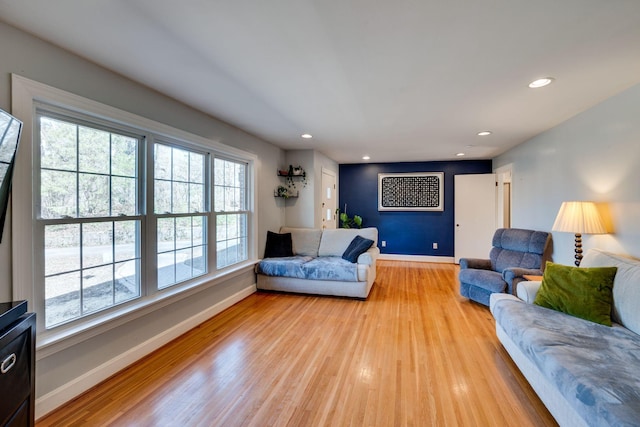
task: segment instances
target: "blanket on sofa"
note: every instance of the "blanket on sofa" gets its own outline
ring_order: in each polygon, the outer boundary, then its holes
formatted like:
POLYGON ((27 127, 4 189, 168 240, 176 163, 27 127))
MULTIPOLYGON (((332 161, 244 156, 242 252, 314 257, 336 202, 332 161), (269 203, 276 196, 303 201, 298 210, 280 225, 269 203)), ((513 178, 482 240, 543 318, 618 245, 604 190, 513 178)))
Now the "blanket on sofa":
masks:
POLYGON ((336 281, 358 281, 357 274, 357 264, 352 263, 339 257, 331 256, 326 256, 314 258, 309 256, 292 256, 294 257, 266 258, 258 263, 257 272, 269 276, 291 277, 303 279, 327 280, 336 281))
POLYGON ((580 415, 588 420, 601 420, 601 425, 637 426, 640 418, 640 336, 620 326, 607 327, 534 305, 523 305, 520 301, 502 300, 495 305, 494 314, 496 321, 530 360, 551 381, 580 415))

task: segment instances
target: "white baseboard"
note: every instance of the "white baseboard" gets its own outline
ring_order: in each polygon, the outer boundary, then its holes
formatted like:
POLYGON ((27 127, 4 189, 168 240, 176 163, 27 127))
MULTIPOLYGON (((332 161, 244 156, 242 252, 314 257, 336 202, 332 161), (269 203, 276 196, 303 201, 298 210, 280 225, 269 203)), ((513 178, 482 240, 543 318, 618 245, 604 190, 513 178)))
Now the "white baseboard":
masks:
POLYGON ((418 262, 441 263, 454 263, 454 257, 436 256, 407 255, 391 254, 380 254, 378 258, 380 260, 405 261, 418 262))
POLYGON ((40 418, 94 386, 171 341, 243 299, 256 292, 256 285, 254 284, 238 292, 222 301, 170 328, 116 357, 37 399, 35 404, 36 420, 40 418))

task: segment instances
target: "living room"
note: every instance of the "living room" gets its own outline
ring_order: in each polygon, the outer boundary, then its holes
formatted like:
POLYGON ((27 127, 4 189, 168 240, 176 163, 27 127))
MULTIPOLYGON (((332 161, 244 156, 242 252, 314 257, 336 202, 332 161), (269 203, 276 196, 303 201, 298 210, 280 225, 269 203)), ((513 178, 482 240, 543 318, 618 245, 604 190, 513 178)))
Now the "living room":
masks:
MULTIPOLYGON (((572 16, 566 11, 580 11, 583 2, 572 2, 558 11, 564 19, 595 21, 601 12, 599 37, 605 47, 610 33, 621 34, 616 48, 592 54, 590 62, 574 63, 571 52, 588 48, 569 34, 565 40, 543 40, 563 46, 554 51, 557 69, 532 69, 518 76, 497 76, 526 87, 529 77, 553 76, 557 80, 542 91, 561 91, 557 100, 540 102, 545 92, 532 92, 531 96, 541 115, 553 110, 553 123, 542 129, 518 129, 519 144, 491 156, 481 151, 499 149, 472 133, 461 148, 468 151, 465 162, 481 162, 483 174, 509 165, 512 173, 511 226, 550 231, 561 202, 571 200, 590 200, 606 204, 613 233, 584 237, 584 246, 640 257, 640 235, 638 190, 640 153, 640 125, 637 119, 640 105, 640 59, 634 50, 640 41, 640 8, 632 1, 620 1, 607 12, 589 1, 581 18, 572 16), (572 70, 573 91, 597 94, 575 105, 564 74, 572 70), (594 77, 606 79, 609 72, 619 73, 604 94, 594 77)), ((203 106, 186 104, 173 93, 162 93, 147 76, 127 76, 99 64, 97 60, 71 51, 20 29, 3 12, 0 25, 1 62, 0 109, 14 112, 12 74, 167 125, 253 155, 258 186, 255 202, 257 207, 255 257, 261 257, 268 230, 278 231, 282 225, 301 225, 310 219, 291 210, 292 201, 274 200, 272 189, 282 183, 276 171, 309 155, 318 174, 323 166, 336 172, 341 202, 358 192, 358 184, 342 180, 342 169, 355 165, 368 173, 375 168, 402 168, 405 162, 420 161, 431 167, 441 160, 439 152, 413 153, 399 161, 391 156, 403 153, 388 142, 389 156, 384 161, 373 157, 369 164, 361 160, 365 146, 345 141, 332 149, 356 157, 341 162, 299 141, 299 132, 282 147, 258 137, 239 125, 202 111, 203 106)), ((167 304, 141 312, 133 321, 122 322, 104 331, 86 332, 81 338, 69 338, 61 348, 55 343, 37 349, 36 414, 41 417, 144 355, 190 329, 197 320, 202 321, 251 293, 256 279, 252 268, 246 266, 233 274, 216 279, 216 286, 204 287, 167 304)), ((12 225, 28 215, 15 209, 19 201, 13 200, 0 246, 0 301, 15 300, 16 263, 31 259, 28 251, 18 256, 13 253, 20 240, 12 225)), ((508 100, 488 97, 485 117, 495 119, 491 124, 475 123, 477 132, 490 125, 494 136, 510 131, 509 123, 520 119, 521 111, 509 108, 508 100), (491 109, 500 104, 501 118, 491 109)), ((573 234, 553 232, 553 261, 565 264, 573 264, 573 234)), ((453 230, 447 230, 445 237, 437 236, 442 250, 429 255, 453 257, 453 230)), ((224 98, 229 87, 212 85, 204 96, 224 98)), ((352 216, 370 209, 349 201, 347 209, 352 216)), ((441 144, 453 164, 457 151, 445 143, 441 144)), ((284 123, 275 110, 264 122, 284 123)), ((394 110, 388 128, 407 111, 394 110)), ((335 105, 337 112, 350 108, 361 110, 361 105, 335 105)), ((449 115, 466 107, 458 105, 445 109, 449 115)), ((450 71, 462 76, 473 73, 473 69, 450 71)), ((417 255, 413 249, 400 250, 398 255, 417 255)), ((554 14, 555 5, 549 1, 549 9, 540 15, 554 14)), ((16 7, 0 1, 0 10, 16 7)), ((16 185, 25 171, 16 170, 16 185)), ((543 56, 544 46, 538 46, 538 55, 543 56)), ((177 79, 191 79, 186 72, 177 79)), ((380 240, 394 242, 382 234, 380 240)), ((311 141, 322 139, 317 133, 311 141)), ((124 53, 127 46, 118 46, 124 53)), ((370 178, 376 180, 377 170, 370 178)))

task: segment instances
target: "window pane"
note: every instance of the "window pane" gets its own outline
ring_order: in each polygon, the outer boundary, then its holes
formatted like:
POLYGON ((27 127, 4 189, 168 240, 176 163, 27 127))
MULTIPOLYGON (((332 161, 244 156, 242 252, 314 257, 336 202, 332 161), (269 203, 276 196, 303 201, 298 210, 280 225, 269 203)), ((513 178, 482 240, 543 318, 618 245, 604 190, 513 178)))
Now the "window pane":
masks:
POLYGON ((159 218, 157 221, 157 249, 159 253, 169 251, 173 251, 175 248, 175 218, 159 218))
POLYGON ((172 196, 173 200, 171 212, 174 213, 188 213, 188 203, 189 185, 186 183, 177 182, 173 182, 172 189, 172 196))
POLYGON ((194 153, 190 153, 190 166, 189 181, 193 183, 204 183, 204 164, 205 156, 201 154, 194 153))
POLYGON ((88 313, 103 309, 112 306, 114 302, 113 265, 107 265, 83 270, 82 277, 83 309, 83 313, 88 313))
POLYGON ((136 203, 136 178, 112 177, 112 215, 133 215, 137 214, 136 203))
POLYGON ((202 184, 189 184, 189 199, 190 207, 189 212, 195 213, 198 212, 205 212, 204 203, 204 194, 205 186, 202 184))
POLYGON ((154 149, 154 179, 163 179, 170 180, 172 177, 172 151, 171 147, 159 144, 155 144, 154 149))
POLYGON ((177 148, 173 148, 173 173, 172 180, 177 181, 188 182, 189 178, 189 153, 186 151, 177 148))
POLYGON ((76 143, 77 133, 77 127, 73 124, 45 117, 41 117, 40 122, 40 160, 42 168, 47 168, 73 171, 77 170, 77 147, 76 143))
POLYGON ((167 213, 171 212, 171 182, 169 181, 156 180, 154 184, 154 209, 155 213, 167 213))
POLYGON ((137 241, 137 225, 138 221, 118 221, 114 223, 114 230, 115 246, 114 250, 115 254, 115 261, 121 261, 130 260, 135 258, 139 258, 136 241, 137 241))
POLYGON ((224 181, 225 173, 224 166, 226 162, 224 160, 216 158, 214 161, 214 185, 218 186, 222 186, 226 183, 224 181))
POLYGON ((216 240, 217 242, 224 241, 227 239, 227 222, 228 216, 226 215, 218 215, 216 218, 216 240))
POLYGON ((50 225, 45 227, 45 275, 48 276, 60 273, 72 271, 80 269, 80 224, 71 224, 69 225, 50 225))
POLYGON ((193 277, 191 265, 192 267, 192 258, 191 248, 176 251, 176 282, 181 282, 189 279, 193 277))
POLYGON ((192 230, 193 242, 194 245, 206 245, 206 238, 205 221, 203 217, 199 216, 194 216, 196 217, 192 217, 192 221, 193 226, 192 230))
POLYGON ((116 134, 112 134, 111 149, 112 169, 111 173, 114 175, 133 177, 137 177, 137 146, 138 142, 136 138, 128 137, 116 134))
POLYGON ((206 261, 206 256, 207 254, 206 250, 206 246, 197 246, 193 248, 193 262, 194 276, 206 273, 207 272, 206 261))
POLYGON ((107 264, 113 262, 113 247, 112 243, 113 229, 113 222, 102 222, 100 223, 88 223, 82 224, 82 267, 85 268, 107 264))
POLYGON ((176 245, 175 245, 177 249, 184 248, 192 246, 191 229, 191 217, 184 217, 182 218, 176 218, 176 245))
POLYGON ((78 130, 79 171, 105 174, 109 174, 110 170, 110 134, 104 131, 80 126, 78 130))
POLYGON ((222 212, 224 211, 225 203, 225 188, 220 186, 216 186, 214 189, 214 210, 217 212, 222 212))
POLYGON ((79 174, 79 213, 80 217, 110 216, 109 207, 110 196, 109 187, 109 177, 104 175, 83 174, 79 174))
POLYGON ((140 260, 138 259, 115 264, 115 294, 114 299, 116 304, 133 299, 140 296, 140 260))
POLYGON ((81 284, 79 271, 66 274, 54 276, 45 278, 45 325, 47 328, 64 322, 78 318, 81 314, 80 295, 81 284))
POLYGON ((41 170, 41 214, 42 218, 60 218, 66 216, 70 216, 75 217, 77 212, 77 191, 76 174, 71 172, 64 172, 45 170, 41 170))

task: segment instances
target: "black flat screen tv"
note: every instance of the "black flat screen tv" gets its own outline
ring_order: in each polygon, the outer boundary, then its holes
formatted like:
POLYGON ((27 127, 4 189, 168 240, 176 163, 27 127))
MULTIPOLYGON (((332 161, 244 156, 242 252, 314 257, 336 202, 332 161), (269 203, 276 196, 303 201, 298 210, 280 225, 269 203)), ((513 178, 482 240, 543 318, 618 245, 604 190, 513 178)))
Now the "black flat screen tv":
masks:
POLYGON ((6 112, 0 109, 0 243, 2 238, 9 200, 9 196, 11 189, 11 183, 16 153, 17 151, 23 123, 6 112))

